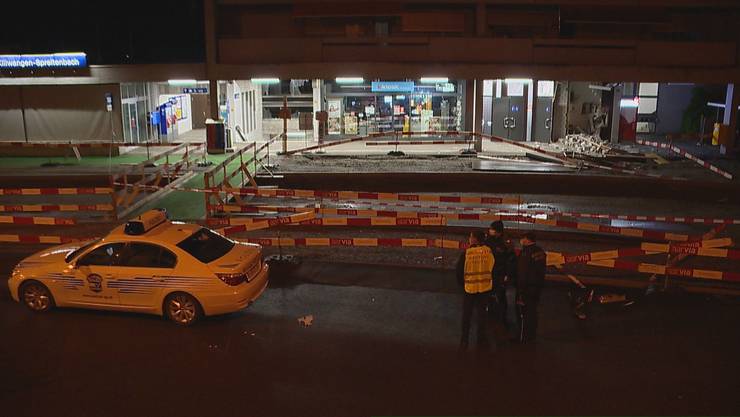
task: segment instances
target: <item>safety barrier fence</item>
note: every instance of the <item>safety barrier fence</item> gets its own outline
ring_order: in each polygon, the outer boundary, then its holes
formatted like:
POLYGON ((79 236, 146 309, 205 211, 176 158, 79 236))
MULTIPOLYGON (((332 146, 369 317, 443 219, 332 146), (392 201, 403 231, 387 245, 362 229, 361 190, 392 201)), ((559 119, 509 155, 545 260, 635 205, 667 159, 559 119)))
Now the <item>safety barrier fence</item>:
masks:
POLYGON ((25 217, 17 216, 10 216, 0 215, 0 224, 32 225, 73 225, 77 224, 76 219, 72 218, 46 217, 47 216, 29 216, 25 217))
MULTIPOLYGON (((238 181, 236 189, 248 183, 253 187, 258 187, 251 170, 256 172, 258 165, 269 172, 269 170, 263 161, 267 158, 269 166, 270 145, 283 136, 279 134, 274 136, 258 147, 256 142, 250 143, 204 173, 204 185, 206 189, 216 189, 221 190, 234 188, 233 181, 238 181)), ((239 204, 242 200, 240 194, 230 192, 223 196, 219 193, 204 193, 207 217, 212 214, 212 207, 225 204, 230 198, 234 198, 239 204)))
POLYGON ((463 144, 469 144, 473 142, 472 140, 434 140, 432 141, 373 141, 364 143, 367 146, 382 146, 405 145, 440 145, 463 144))
POLYGON ((701 166, 711 171, 724 177, 731 180, 735 177, 730 173, 708 162, 701 159, 671 143, 664 143, 653 141, 649 141, 638 139, 634 141, 639 144, 653 147, 661 149, 666 149, 687 159, 692 161, 701 166))
POLYGON ((110 201, 113 190, 111 187, 78 187, 56 188, 28 188, 0 188, 0 196, 4 198, 8 204, 0 204, 0 224, 33 225, 72 225, 77 224, 78 218, 95 215, 110 219, 115 218, 114 204, 91 203, 91 200, 99 200, 110 201), (22 216, 27 213, 32 215, 22 216), (58 203, 64 200, 64 204, 58 203), (61 211, 64 215, 60 216, 61 211), (52 202, 56 204, 47 204, 52 202))
POLYGON ((116 218, 123 218, 145 204, 172 190, 178 185, 183 183, 195 176, 193 169, 196 165, 197 151, 202 150, 201 156, 205 157, 205 143, 183 143, 133 166, 120 173, 111 175, 111 182, 113 206, 116 213, 116 218), (156 165, 164 159, 164 164, 158 166, 156 165))
MULTIPOLYGON (((740 224, 740 219, 734 218, 682 216, 636 215, 629 215, 598 213, 569 212, 550 210, 534 210, 524 207, 514 212, 485 207, 473 207, 454 205, 427 205, 404 203, 393 203, 382 201, 371 202, 356 200, 345 200, 341 202, 355 206, 377 206, 422 209, 440 211, 472 211, 485 213, 512 214, 543 215, 557 217, 608 220, 638 221, 689 224, 740 224)), ((246 203, 241 205, 233 204, 226 204, 222 206, 212 206, 213 210, 217 212, 236 213, 249 213, 274 211, 285 212, 306 210, 306 207, 297 207, 270 205, 266 205, 258 203, 246 203)), ((527 203, 522 201, 523 206, 527 203)))
POLYGON ((180 146, 187 143, 184 142, 166 143, 157 143, 143 142, 139 143, 131 142, 75 142, 71 141, 67 142, 25 142, 11 141, 9 142, 0 142, 0 148, 7 147, 36 148, 107 148, 111 146, 134 147, 165 147, 180 146))

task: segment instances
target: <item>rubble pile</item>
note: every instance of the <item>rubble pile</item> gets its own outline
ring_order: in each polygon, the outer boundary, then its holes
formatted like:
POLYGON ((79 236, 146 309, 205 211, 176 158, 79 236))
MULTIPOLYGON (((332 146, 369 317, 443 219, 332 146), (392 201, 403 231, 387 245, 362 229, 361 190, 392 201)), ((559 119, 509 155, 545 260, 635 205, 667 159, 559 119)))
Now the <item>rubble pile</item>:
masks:
POLYGON ((560 139, 552 145, 560 151, 566 154, 581 154, 593 157, 606 157, 607 155, 612 149, 608 144, 608 142, 602 140, 596 136, 583 134, 570 134, 560 139))

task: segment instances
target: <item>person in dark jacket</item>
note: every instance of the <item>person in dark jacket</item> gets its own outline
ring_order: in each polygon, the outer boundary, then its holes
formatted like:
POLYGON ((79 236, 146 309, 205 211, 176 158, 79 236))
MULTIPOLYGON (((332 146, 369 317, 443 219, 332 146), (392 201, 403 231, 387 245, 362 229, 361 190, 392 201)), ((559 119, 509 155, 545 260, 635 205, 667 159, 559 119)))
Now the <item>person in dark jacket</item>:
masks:
POLYGON ((538 321, 537 310, 539 303, 541 290, 544 284, 546 265, 546 254, 543 249, 536 245, 536 238, 533 232, 526 232, 520 240, 522 248, 517 261, 517 303, 520 313, 520 330, 518 340, 521 343, 531 342, 535 340, 538 321))
POLYGON ((484 243, 486 237, 484 231, 475 231, 470 234, 468 247, 458 260, 456 273, 458 282, 464 290, 463 305, 462 328, 460 350, 464 351, 468 346, 471 321, 474 311, 476 312, 477 322, 477 341, 480 348, 487 349, 489 345, 487 334, 487 318, 486 309, 493 286, 492 277, 492 272, 494 265, 494 258, 492 252, 484 243))
POLYGON ((494 289, 489 306, 489 313, 494 313, 499 322, 506 327, 508 327, 507 316, 508 305, 507 298, 507 288, 514 282, 516 267, 516 255, 513 246, 510 241, 504 237, 504 226, 503 222, 499 220, 491 223, 488 231, 488 235, 485 243, 491 250, 495 259, 493 274, 494 289))

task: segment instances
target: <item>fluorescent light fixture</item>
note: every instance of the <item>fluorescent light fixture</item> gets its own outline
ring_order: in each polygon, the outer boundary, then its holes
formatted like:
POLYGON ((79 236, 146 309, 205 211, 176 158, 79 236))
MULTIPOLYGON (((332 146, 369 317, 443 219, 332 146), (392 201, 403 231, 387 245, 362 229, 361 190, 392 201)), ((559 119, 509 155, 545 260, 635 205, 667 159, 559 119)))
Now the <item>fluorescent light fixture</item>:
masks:
POLYGON ((198 82, 194 79, 170 79, 172 80, 168 80, 168 84, 171 85, 175 86, 192 85, 196 84, 198 82))
POLYGON ((280 78, 272 78, 268 77, 266 78, 251 78, 251 82, 255 83, 256 84, 275 84, 280 82, 280 78))
POLYGON ((633 98, 624 98, 620 100, 620 107, 623 108, 637 108, 639 105, 639 100, 638 96, 633 98))
POLYGON ((363 83, 365 78, 361 77, 337 77, 336 76, 335 81, 340 84, 359 83, 363 83))
POLYGON ((606 86, 596 85, 590 84, 589 87, 591 89, 605 91, 610 91, 613 89, 610 87, 606 86))
POLYGON ((532 79, 517 78, 508 78, 504 80, 506 84, 511 83, 531 83, 532 81, 532 79))
POLYGON ((445 83, 449 82, 449 81, 448 77, 421 77, 420 79, 421 83, 432 83, 430 84, 437 83, 445 83))

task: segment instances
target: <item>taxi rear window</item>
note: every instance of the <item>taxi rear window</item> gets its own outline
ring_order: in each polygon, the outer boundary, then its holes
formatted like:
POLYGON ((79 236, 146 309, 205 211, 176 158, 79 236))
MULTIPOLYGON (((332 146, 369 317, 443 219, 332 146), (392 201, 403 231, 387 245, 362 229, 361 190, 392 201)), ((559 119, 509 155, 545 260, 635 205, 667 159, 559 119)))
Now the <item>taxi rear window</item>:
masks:
POLYGON ((203 263, 208 263, 220 258, 226 254, 234 247, 235 243, 210 230, 202 228, 176 245, 203 263))

